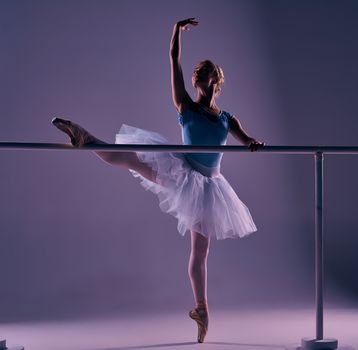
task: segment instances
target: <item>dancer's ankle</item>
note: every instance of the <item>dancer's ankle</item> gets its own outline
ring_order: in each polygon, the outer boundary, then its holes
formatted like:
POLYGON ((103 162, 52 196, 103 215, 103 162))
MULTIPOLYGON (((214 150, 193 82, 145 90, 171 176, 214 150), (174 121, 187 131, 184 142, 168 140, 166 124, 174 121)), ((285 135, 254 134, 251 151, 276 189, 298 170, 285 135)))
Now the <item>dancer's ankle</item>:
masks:
POLYGON ((203 313, 208 313, 208 305, 206 300, 204 298, 203 300, 197 301, 196 304, 196 309, 197 309, 203 313))

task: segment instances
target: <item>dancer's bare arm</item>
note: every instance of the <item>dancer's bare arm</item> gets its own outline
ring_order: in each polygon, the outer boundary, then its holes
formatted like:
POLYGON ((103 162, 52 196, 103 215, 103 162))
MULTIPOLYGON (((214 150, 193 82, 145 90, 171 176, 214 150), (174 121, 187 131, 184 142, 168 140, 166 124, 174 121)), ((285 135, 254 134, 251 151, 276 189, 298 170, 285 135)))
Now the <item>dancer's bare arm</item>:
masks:
POLYGON ((244 130, 238 118, 234 116, 234 117, 230 119, 230 133, 238 140, 245 145, 249 147, 251 151, 257 151, 258 148, 264 146, 264 142, 259 141, 249 136, 244 130))
POLYGON ((185 88, 184 80, 181 65, 181 30, 189 30, 189 26, 191 25, 195 26, 198 25, 198 21, 194 18, 191 18, 180 21, 174 25, 173 32, 171 40, 170 49, 171 77, 172 96, 174 105, 178 112, 181 113, 187 108, 192 101, 190 97, 185 88))

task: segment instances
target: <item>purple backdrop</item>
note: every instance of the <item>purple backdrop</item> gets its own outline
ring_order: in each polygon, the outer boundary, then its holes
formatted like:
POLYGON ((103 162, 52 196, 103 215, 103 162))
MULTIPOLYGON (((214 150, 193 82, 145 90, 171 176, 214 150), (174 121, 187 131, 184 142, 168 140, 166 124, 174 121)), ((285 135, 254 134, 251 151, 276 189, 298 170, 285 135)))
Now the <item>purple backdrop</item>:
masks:
MULTIPOLYGON (((357 116, 358 59, 356 14, 358 3, 354 1, 203 1, 107 1, 39 1, 1 0, 0 5, 0 141, 67 142, 66 137, 52 126, 50 121, 53 116, 65 116, 83 125, 100 138, 113 143, 115 135, 122 123, 158 131, 175 143, 180 143, 180 129, 171 100, 168 49, 173 24, 178 20, 194 16, 199 18, 200 26, 183 35, 183 66, 187 88, 193 94, 190 78, 193 67, 201 59, 210 58, 223 67, 227 81, 218 103, 226 110, 238 115, 247 132, 271 145, 357 145, 357 116)), ((43 151, 0 151, 1 170, 0 259, 0 320, 6 321, 154 311, 190 308, 193 304, 187 269, 190 243, 188 235, 183 238, 177 233, 175 219, 160 212, 156 198, 143 190, 135 179, 126 171, 106 165, 89 152, 43 151)), ((314 181, 313 157, 245 153, 225 155, 221 169, 240 197, 249 206, 259 231, 246 239, 213 242, 209 258, 209 299, 212 308, 294 306, 313 305, 314 181)), ((358 159, 352 156, 326 156, 325 160, 326 256, 327 305, 354 303, 358 289, 355 248, 358 240, 355 236, 358 226, 356 210, 358 159)))

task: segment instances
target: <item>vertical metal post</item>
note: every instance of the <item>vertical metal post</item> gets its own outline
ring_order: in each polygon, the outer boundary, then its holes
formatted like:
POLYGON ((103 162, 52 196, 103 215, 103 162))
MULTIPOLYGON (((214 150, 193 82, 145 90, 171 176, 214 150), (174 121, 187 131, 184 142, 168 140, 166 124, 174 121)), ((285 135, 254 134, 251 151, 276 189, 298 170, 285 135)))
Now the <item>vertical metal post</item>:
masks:
POLYGON ((323 339, 323 280, 324 276, 323 265, 324 256, 323 233, 323 152, 316 152, 315 155, 315 288, 316 310, 316 338, 303 338, 301 342, 303 350, 333 350, 338 348, 338 341, 335 339, 323 339))
POLYGON ((316 340, 323 340, 323 276, 324 272, 323 267, 323 256, 324 252, 323 241, 323 154, 320 152, 316 152, 315 157, 315 251, 315 264, 316 300, 316 340))

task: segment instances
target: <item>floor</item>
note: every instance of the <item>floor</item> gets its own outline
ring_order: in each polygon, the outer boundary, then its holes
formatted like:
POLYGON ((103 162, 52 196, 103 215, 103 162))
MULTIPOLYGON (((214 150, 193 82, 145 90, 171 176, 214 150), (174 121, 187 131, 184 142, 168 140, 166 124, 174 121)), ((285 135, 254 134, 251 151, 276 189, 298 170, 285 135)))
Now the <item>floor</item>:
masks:
MULTIPOLYGON (((0 325, 0 339, 5 337, 9 348, 19 344, 29 350, 137 350, 144 349, 159 350, 190 350, 194 349, 207 350, 279 350, 296 348, 300 343, 302 337, 314 336, 315 330, 314 310, 290 310, 256 311, 228 312, 223 311, 217 312, 211 311, 210 328, 205 343, 199 345, 196 341, 196 324, 184 314, 142 316, 135 318, 118 318, 62 322, 43 322, 0 325)), ((338 309, 325 311, 325 337, 339 339, 339 349, 346 350, 358 350, 358 310, 347 310, 338 309)))

